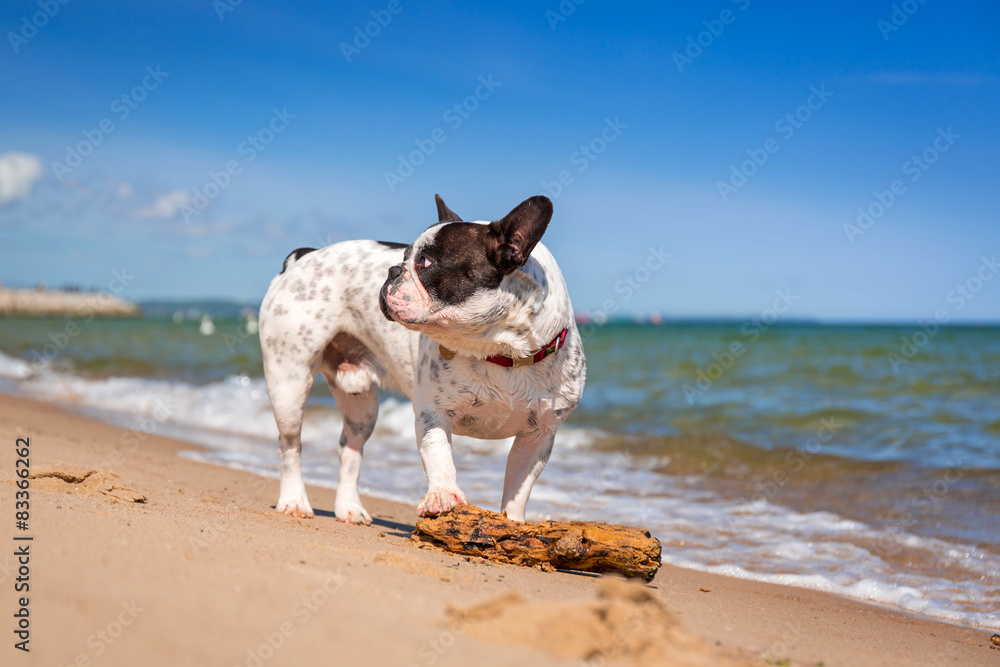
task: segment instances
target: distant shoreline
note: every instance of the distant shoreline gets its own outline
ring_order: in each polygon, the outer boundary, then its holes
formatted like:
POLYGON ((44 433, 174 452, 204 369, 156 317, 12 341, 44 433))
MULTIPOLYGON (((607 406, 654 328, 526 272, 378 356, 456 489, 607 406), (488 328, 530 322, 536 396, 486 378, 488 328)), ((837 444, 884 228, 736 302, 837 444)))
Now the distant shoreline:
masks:
POLYGON ((106 291, 89 292, 54 291, 42 289, 12 289, 0 288, 0 316, 41 317, 53 316, 96 317, 137 317, 142 314, 140 307, 106 291))

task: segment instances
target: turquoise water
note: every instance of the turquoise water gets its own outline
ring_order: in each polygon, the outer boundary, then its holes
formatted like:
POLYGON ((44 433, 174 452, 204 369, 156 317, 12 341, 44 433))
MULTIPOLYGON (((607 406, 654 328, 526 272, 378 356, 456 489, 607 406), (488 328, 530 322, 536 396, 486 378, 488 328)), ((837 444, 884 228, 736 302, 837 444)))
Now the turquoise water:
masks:
POLYGON ((618 431, 645 434, 719 433, 746 440, 763 449, 795 446, 813 435, 821 418, 834 418, 840 429, 823 451, 866 460, 903 460, 927 465, 948 466, 959 460, 975 467, 1000 468, 1000 328, 954 328, 941 330, 923 349, 895 369, 889 355, 899 353, 903 339, 920 330, 914 327, 882 327, 793 325, 765 331, 753 344, 736 324, 689 324, 664 327, 634 326, 604 327, 588 343, 588 388, 580 420, 596 426, 605 424, 618 431), (733 343, 743 343, 744 350, 739 357, 725 356, 733 343))
MULTIPOLYGON (((736 575, 828 590, 961 622, 996 627, 1000 590, 1000 327, 840 326, 789 324, 763 329, 740 322, 682 322, 656 326, 625 323, 583 327, 589 377, 582 404, 561 431, 553 457, 528 505, 533 515, 612 520, 648 526, 664 543, 666 561, 736 575)), ((202 334, 198 320, 151 317, 132 320, 95 320, 67 328, 68 319, 0 320, 0 389, 72 405, 125 426, 149 416, 157 404, 170 408, 157 429, 210 447, 200 458, 274 475, 276 455, 257 338, 237 317, 217 317, 213 335, 202 334)), ((362 481, 373 494, 415 502, 425 488, 413 438, 411 409, 403 396, 388 396, 384 402, 380 424, 368 448, 362 481)), ((337 477, 333 452, 341 424, 326 387, 318 383, 312 392, 305 436, 306 473, 312 482, 333 485, 337 477)), ((475 503, 496 506, 503 477, 504 444, 456 440, 460 482, 475 503)))
MULTIPOLYGON (((819 419, 833 419, 838 433, 824 445, 824 452, 869 461, 902 461, 937 467, 960 465, 986 469, 1000 469, 1000 327, 944 328, 906 362, 893 364, 889 354, 901 354, 903 339, 921 330, 917 327, 785 325, 761 333, 753 343, 737 323, 681 323, 661 326, 623 324, 584 329, 589 379, 583 401, 570 422, 626 436, 647 436, 645 447, 653 451, 663 444, 658 436, 722 435, 743 440, 762 451, 798 446, 819 428, 819 419), (728 352, 735 342, 744 346, 738 357, 728 352)), ((263 377, 258 339, 238 317, 216 319, 212 337, 200 334, 198 319, 175 323, 169 318, 94 320, 69 337, 66 319, 0 319, 0 351, 39 368, 65 371, 88 377, 135 376, 204 384, 234 376, 263 377)), ((312 394, 320 402, 329 394, 320 381, 312 394)))

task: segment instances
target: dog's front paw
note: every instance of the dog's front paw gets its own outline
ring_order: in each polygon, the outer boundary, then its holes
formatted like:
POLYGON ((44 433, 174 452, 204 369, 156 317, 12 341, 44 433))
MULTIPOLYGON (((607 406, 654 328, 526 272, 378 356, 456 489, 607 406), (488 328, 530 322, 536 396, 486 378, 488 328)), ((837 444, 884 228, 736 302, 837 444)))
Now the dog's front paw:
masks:
POLYGON ((287 499, 279 499, 276 508, 277 512, 284 515, 301 518, 314 518, 314 513, 310 505, 305 497, 287 499))
POLYGON ((465 494, 461 490, 456 487, 432 487, 424 497, 418 507, 417 515, 423 517, 432 516, 444 513, 459 505, 468 504, 465 494))
POLYGON ((335 515, 338 520, 345 523, 370 525, 372 521, 371 517, 361 504, 348 504, 343 506, 335 505, 335 515))

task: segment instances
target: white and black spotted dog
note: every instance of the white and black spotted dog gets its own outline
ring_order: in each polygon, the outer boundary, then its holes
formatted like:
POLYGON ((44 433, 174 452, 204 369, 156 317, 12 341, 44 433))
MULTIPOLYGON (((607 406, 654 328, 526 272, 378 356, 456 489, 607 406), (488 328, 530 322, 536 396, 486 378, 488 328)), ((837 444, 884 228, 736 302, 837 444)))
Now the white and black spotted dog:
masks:
POLYGON ((501 508, 509 518, 524 521, 527 499, 552 450, 555 431, 579 402, 585 381, 585 358, 567 288, 556 261, 540 242, 552 215, 552 202, 542 195, 525 201, 503 218, 493 222, 464 222, 436 196, 439 221, 409 245, 371 241, 348 241, 317 250, 302 248, 289 255, 282 271, 272 282, 260 308, 260 336, 267 387, 280 436, 280 493, 276 511, 296 517, 313 517, 301 475, 300 438, 305 401, 318 373, 324 374, 344 421, 339 444, 340 473, 334 509, 339 521, 370 524, 371 520, 357 493, 363 446, 373 432, 379 408, 377 386, 401 391, 411 399, 415 414, 417 445, 430 486, 417 511, 420 516, 440 514, 468 501, 457 483, 451 443, 453 433, 491 440, 514 437, 506 468, 501 508))

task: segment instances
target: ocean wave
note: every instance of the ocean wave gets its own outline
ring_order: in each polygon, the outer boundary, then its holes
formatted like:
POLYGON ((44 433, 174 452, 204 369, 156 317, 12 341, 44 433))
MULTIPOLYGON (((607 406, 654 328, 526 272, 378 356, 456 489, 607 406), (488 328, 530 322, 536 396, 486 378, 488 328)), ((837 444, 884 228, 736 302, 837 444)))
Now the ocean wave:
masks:
POLYGON ((35 370, 26 362, 20 359, 10 357, 0 352, 0 378, 12 380, 23 380, 35 374, 35 370))
MULTIPOLYGON (((36 371, 27 363, 0 353, 0 376, 19 381, 19 393, 45 401, 68 404, 125 417, 155 417, 160 423, 223 435, 239 436, 276 442, 278 435, 263 379, 244 376, 231 376, 222 381, 203 385, 195 385, 171 380, 142 377, 89 378, 69 373, 36 371)), ((416 437, 413 408, 411 402, 390 397, 381 401, 375 435, 384 440, 403 441, 413 448, 416 437)), ((328 451, 336 449, 343 423, 335 408, 323 405, 307 404, 302 434, 303 444, 328 451)), ((557 434, 557 445, 569 449, 585 448, 602 435, 599 430, 564 427, 557 434)), ((480 452, 508 450, 513 439, 485 441, 456 435, 454 441, 456 448, 480 452)))
MULTIPOLYGON (((787 469, 790 448, 762 448, 736 438, 714 434, 656 438, 623 436, 599 428, 570 426, 560 429, 549 465, 532 493, 529 518, 598 520, 644 526, 663 541, 665 562, 746 578, 817 589, 970 625, 1000 629, 996 613, 1000 605, 1000 556, 996 550, 966 541, 921 535, 889 522, 863 521, 851 516, 847 502, 836 509, 811 509, 801 493, 794 502, 781 502, 781 496, 754 498, 726 485, 787 469)), ((277 433, 263 379, 239 375, 202 385, 148 377, 94 378, 32 368, 26 362, 0 354, 0 374, 19 394, 73 407, 109 422, 194 442, 206 448, 184 456, 277 477, 277 433)), ((361 491, 412 504, 418 503, 427 486, 416 447, 412 404, 390 396, 381 402, 379 420, 366 452, 361 491)), ((471 502, 498 509, 509 441, 485 441, 455 437, 454 450, 459 479, 471 502)), ((308 482, 334 488, 337 478, 336 449, 343 421, 329 401, 309 403, 303 431, 303 472, 308 482)), ((889 481, 905 467, 901 463, 859 462, 840 457, 817 455, 795 483, 806 492, 827 498, 816 486, 829 479, 830 488, 842 487, 844 479, 889 481)), ((904 489, 909 482, 900 476, 897 482, 904 489)))

